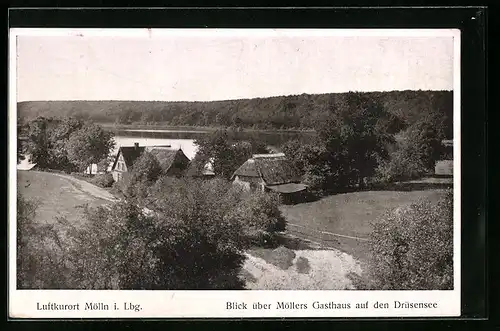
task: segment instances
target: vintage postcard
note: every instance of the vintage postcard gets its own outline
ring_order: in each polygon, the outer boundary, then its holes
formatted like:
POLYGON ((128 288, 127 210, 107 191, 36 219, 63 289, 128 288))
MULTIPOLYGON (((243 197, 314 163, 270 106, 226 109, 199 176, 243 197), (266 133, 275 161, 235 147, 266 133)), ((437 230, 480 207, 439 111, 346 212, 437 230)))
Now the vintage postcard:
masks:
POLYGON ((10 29, 9 70, 9 317, 36 318, 345 317, 433 317, 460 316, 460 30, 445 29, 38 29, 10 29))

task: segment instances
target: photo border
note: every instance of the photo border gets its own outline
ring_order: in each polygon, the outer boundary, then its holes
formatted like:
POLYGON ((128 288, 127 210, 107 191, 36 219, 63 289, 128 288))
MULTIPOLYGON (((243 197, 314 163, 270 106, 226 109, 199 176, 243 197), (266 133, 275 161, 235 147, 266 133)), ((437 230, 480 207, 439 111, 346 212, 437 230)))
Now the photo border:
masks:
MULTIPOLYGON (((462 64, 461 69, 462 89, 462 127, 461 131, 462 149, 457 155, 462 155, 462 174, 467 173, 467 176, 462 176, 461 180, 462 192, 461 190, 462 201, 468 201, 467 206, 462 205, 462 220, 466 214, 468 221, 473 214, 475 218, 469 222, 462 222, 462 296, 466 294, 462 304, 462 312, 471 317, 478 317, 485 309, 485 298, 484 293, 477 294, 478 281, 485 283, 484 263, 485 259, 484 246, 477 244, 478 236, 484 238, 484 231, 479 228, 482 224, 485 229, 484 213, 477 218, 477 209, 484 212, 485 190, 485 177, 486 173, 484 153, 476 153, 484 150, 485 129, 483 123, 485 116, 485 74, 484 61, 485 47, 475 51, 471 51, 470 46, 484 45, 484 32, 485 22, 484 9, 474 8, 449 9, 455 13, 454 18, 462 18, 461 24, 454 23, 453 28, 458 27, 462 32, 462 64), (476 298, 475 305, 478 309, 470 309, 475 303, 464 302, 467 296, 474 296, 464 288, 464 282, 472 278, 476 280, 474 291, 476 298), (474 261, 473 275, 466 275, 472 273, 464 270, 464 264, 471 266, 474 261), (474 104, 474 112, 471 119, 471 111, 464 113, 464 108, 471 108, 474 104), (475 17, 475 22, 462 19, 466 17, 475 17), (468 247, 478 248, 464 252, 466 243, 468 247), (471 77, 477 78, 472 80, 477 85, 471 86, 471 77), (476 169, 472 172, 464 171, 466 169, 476 169), (476 139, 479 133, 483 139, 476 139)), ((197 13, 205 13, 200 16, 174 15, 176 13, 189 11, 191 15, 192 9, 171 9, 158 15, 159 10, 153 10, 154 14, 145 14, 151 10, 126 11, 112 9, 111 16, 120 17, 127 22, 125 26, 147 26, 155 28, 164 27, 187 27, 194 27, 192 21, 205 16, 205 24, 197 23, 199 27, 222 27, 220 21, 224 27, 248 27, 260 23, 259 27, 266 26, 266 16, 269 11, 276 11, 276 9, 241 10, 235 9, 225 9, 217 12, 211 9, 193 9, 197 13), (166 19, 170 24, 163 23, 159 26, 153 22, 161 16, 165 23, 165 12, 172 19, 166 19), (219 20, 221 12, 225 13, 227 21, 219 20), (214 20, 212 24, 206 24, 206 18, 214 20), (129 21, 134 16, 135 20, 129 21), (182 20, 176 21, 176 17, 182 20)), ((82 10, 76 11, 72 10, 66 11, 64 15, 57 15, 60 10, 50 10, 42 15, 35 10, 21 10, 25 14, 15 17, 20 12, 10 16, 9 27, 19 26, 20 20, 24 21, 24 26, 51 26, 80 28, 84 26, 89 27, 89 22, 92 27, 111 25, 118 27, 124 21, 110 19, 108 10, 97 10, 97 13, 107 13, 104 15, 98 14, 94 11, 82 10)), ((361 9, 365 14, 361 15, 358 9, 341 9, 353 14, 348 14, 332 9, 302 9, 302 13, 316 13, 315 15, 307 14, 306 17, 300 15, 301 9, 287 10, 281 17, 285 16, 285 26, 291 22, 286 19, 301 17, 298 21, 294 20, 295 25, 305 26, 304 22, 313 18, 315 22, 309 21, 309 25, 338 28, 339 23, 345 29, 346 17, 356 22, 367 13, 366 9, 361 9), (336 22, 336 26, 332 26, 326 22, 326 18, 336 22), (332 16, 342 18, 339 20, 332 19, 332 16)), ((412 12, 414 20, 408 20, 408 15, 395 15, 397 19, 394 25, 401 27, 402 22, 406 20, 405 27, 416 27, 415 12, 419 9, 403 9, 412 12)), ((425 17, 444 20, 443 9, 432 8, 434 14, 425 17)), ((381 27, 380 16, 374 23, 364 22, 362 27, 381 27)), ((436 22, 425 23, 426 27, 437 25, 450 27, 450 25, 436 22)), ((402 9, 383 9, 393 13, 385 13, 381 16, 386 18, 394 14, 394 10, 402 9)), ((282 25, 274 23, 273 28, 282 25)), ((393 23, 390 19, 385 25, 393 23)), ((371 15, 377 15, 370 10, 371 15)), ((416 16, 422 20, 422 15, 416 16)))

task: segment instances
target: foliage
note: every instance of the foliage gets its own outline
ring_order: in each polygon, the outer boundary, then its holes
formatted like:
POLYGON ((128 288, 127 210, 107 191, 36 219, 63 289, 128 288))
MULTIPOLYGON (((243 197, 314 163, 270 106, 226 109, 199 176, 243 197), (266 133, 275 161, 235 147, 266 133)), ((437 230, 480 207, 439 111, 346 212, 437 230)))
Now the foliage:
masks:
POLYGON ((157 158, 149 152, 144 152, 135 160, 131 170, 126 173, 120 182, 120 188, 123 194, 128 198, 146 198, 149 187, 153 185, 162 174, 162 168, 157 158))
POLYGON ((97 172, 101 172, 106 173, 109 171, 110 167, 110 165, 112 165, 114 161, 114 157, 110 155, 107 156, 109 157, 104 158, 100 161, 97 164, 97 172))
POLYGON ((384 182, 413 179, 421 177, 426 174, 433 172, 435 164, 443 154, 444 148, 442 144, 443 135, 439 128, 436 128, 436 120, 431 117, 422 120, 409 127, 400 137, 396 150, 391 154, 390 159, 381 163, 377 171, 377 176, 384 182))
POLYGON ((109 188, 113 185, 114 181, 113 177, 111 173, 103 173, 105 174, 100 174, 95 176, 91 179, 91 183, 97 186, 104 188, 109 188))
POLYGON ((291 142, 285 145, 283 149, 285 153, 298 168, 302 170, 304 182, 309 185, 311 189, 320 192, 337 191, 354 187, 363 187, 366 179, 373 176, 380 162, 388 157, 387 145, 393 140, 393 136, 387 132, 387 113, 377 104, 360 93, 347 93, 330 105, 329 111, 316 123, 316 130, 318 134, 316 143, 308 145, 301 145, 297 142, 291 142))
POLYGON ((17 200, 17 288, 22 289, 57 289, 64 288, 66 281, 67 270, 62 262, 63 258, 60 239, 55 228, 55 224, 40 224, 35 221, 36 215, 37 203, 25 198, 18 193, 17 200))
POLYGON ((68 159, 78 167, 82 171, 89 166, 93 164, 96 164, 108 156, 109 152, 114 146, 113 133, 106 131, 100 126, 93 123, 85 123, 80 130, 76 131, 70 135, 65 147, 68 154, 68 159))
MULTIPOLYGON (((261 129, 313 129, 316 125, 329 111, 330 105, 343 97, 345 93, 332 93, 313 95, 306 94, 261 98, 205 102, 117 101, 43 101, 21 102, 17 105, 22 118, 35 118, 39 116, 85 116, 97 122, 108 123, 150 123, 166 125, 221 126, 225 127, 236 126, 244 128, 261 129)), ((389 115, 383 122, 389 133, 394 133, 407 127, 429 112, 438 113, 442 118, 447 139, 451 139, 453 135, 453 91, 393 91, 389 92, 366 92, 360 94, 386 110, 389 115)))
POLYGON ((276 233, 285 231, 286 225, 286 221, 279 209, 280 200, 278 195, 272 193, 268 193, 256 191, 246 196, 243 200, 231 213, 229 217, 234 222, 242 222, 245 230, 252 243, 259 246, 273 246, 276 242, 276 233))
POLYGON ((73 273, 79 288, 106 289, 240 289, 243 285, 238 277, 244 258, 242 253, 246 243, 239 222, 231 222, 225 217, 239 197, 231 186, 217 180, 206 182, 188 182, 183 179, 162 177, 154 187, 157 191, 149 206, 154 212, 144 213, 133 203, 122 202, 111 209, 101 208, 86 211, 88 225, 84 231, 75 229, 73 236, 76 238, 72 253, 73 273))
POLYGON ((268 153, 265 145, 261 142, 252 139, 248 141, 238 141, 230 130, 218 130, 194 142, 199 148, 194 160, 196 166, 201 167, 211 159, 213 164, 213 169, 216 175, 226 179, 230 178, 238 167, 254 154, 261 153, 268 153))
POLYGON ((52 160, 51 153, 49 153, 50 149, 52 148, 48 133, 49 125, 51 120, 44 118, 37 118, 27 124, 27 133, 26 152, 31 155, 31 162, 35 163, 41 168, 49 168, 52 164, 52 160))
POLYGON ((17 163, 18 163, 25 159, 24 155, 26 150, 26 147, 23 139, 26 133, 26 124, 25 124, 23 119, 18 117, 17 122, 17 128, 16 126, 17 134, 17 163))
POLYGON ((98 163, 101 159, 106 158, 113 146, 112 134, 103 130, 100 126, 95 124, 71 117, 61 119, 53 118, 39 117, 26 123, 23 132, 26 136, 26 141, 23 147, 23 152, 31 155, 31 162, 36 163, 39 168, 46 169, 61 170, 69 173, 78 169, 83 170, 92 163, 98 163))
POLYGON ((163 177, 150 189, 146 205, 161 209, 167 213, 173 215, 180 209, 190 215, 196 215, 204 209, 211 209, 210 213, 216 212, 228 222, 232 224, 240 223, 241 231, 240 237, 243 242, 260 246, 274 245, 277 233, 286 230, 286 221, 279 208, 279 196, 271 193, 261 192, 247 192, 223 179, 217 178, 209 181, 182 179, 163 177), (169 202, 170 199, 182 200, 181 204, 177 204, 173 201, 169 202), (189 206, 196 202, 196 206, 189 206), (160 206, 156 207, 159 202, 160 206))
POLYGON ((448 190, 443 198, 437 204, 426 200, 406 208, 400 208, 375 225, 370 244, 372 253, 371 266, 371 273, 375 279, 375 288, 386 290, 444 290, 453 288, 453 190, 448 190))

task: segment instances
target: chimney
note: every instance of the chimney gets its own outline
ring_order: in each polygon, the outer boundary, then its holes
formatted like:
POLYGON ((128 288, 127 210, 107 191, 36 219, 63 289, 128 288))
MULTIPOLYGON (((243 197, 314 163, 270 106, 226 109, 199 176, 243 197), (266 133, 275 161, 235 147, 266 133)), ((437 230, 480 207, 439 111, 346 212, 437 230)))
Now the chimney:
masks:
POLYGON ((134 144, 135 149, 137 150, 139 148, 139 144, 140 143, 136 142, 134 144))

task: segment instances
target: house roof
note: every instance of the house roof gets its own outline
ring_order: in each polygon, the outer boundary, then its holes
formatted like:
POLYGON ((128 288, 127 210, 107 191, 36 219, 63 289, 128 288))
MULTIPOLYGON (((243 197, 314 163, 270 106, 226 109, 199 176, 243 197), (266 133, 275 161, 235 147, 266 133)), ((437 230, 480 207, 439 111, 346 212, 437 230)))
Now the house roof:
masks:
POLYGON ((247 177, 257 177, 262 178, 267 185, 277 185, 291 183, 297 183, 302 180, 298 171, 286 158, 284 154, 279 153, 277 154, 264 154, 254 155, 236 170, 232 177, 238 176, 247 177))
POLYGON ((126 165, 128 169, 129 168, 133 165, 134 161, 144 152, 145 148, 145 147, 132 146, 130 146, 125 147, 120 147, 116 158, 112 168, 114 169, 116 165, 116 163, 120 154, 122 155, 126 165))
POLYGON ((114 169, 117 161, 120 154, 122 155, 126 165, 128 169, 132 166, 136 159, 142 155, 144 151, 150 152, 152 154, 156 157, 164 170, 169 170, 175 160, 177 155, 181 158, 185 158, 188 162, 189 160, 181 149, 175 149, 168 145, 159 145, 155 146, 121 146, 113 164, 112 169, 114 169))
POLYGON ((186 163, 190 161, 181 149, 177 149, 166 147, 159 147, 153 146, 155 147, 146 147, 146 151, 150 153, 157 158, 163 170, 166 171, 171 168, 177 158, 184 159, 186 163))
POLYGON ((286 183, 288 184, 274 185, 270 185, 266 186, 267 188, 276 192, 283 193, 293 193, 303 191, 308 188, 307 187, 307 186, 303 184, 299 183, 286 183))
POLYGON ((215 176, 215 173, 213 169, 213 165, 212 164, 213 160, 210 160, 203 165, 203 166, 198 162, 195 160, 191 160, 190 164, 186 173, 187 176, 195 177, 210 176, 215 176))

